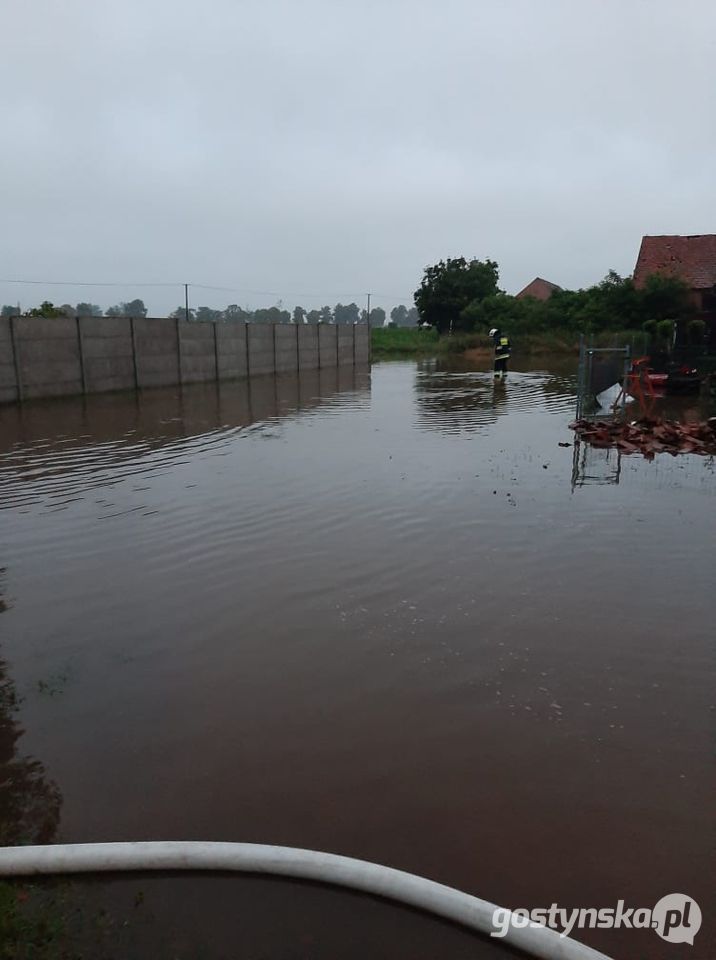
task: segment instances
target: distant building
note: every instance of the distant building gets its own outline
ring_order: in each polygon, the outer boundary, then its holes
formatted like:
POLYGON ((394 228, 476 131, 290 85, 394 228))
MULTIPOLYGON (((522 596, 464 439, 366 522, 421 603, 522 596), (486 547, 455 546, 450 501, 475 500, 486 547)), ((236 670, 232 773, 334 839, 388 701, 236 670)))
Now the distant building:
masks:
POLYGON ((706 322, 709 333, 709 341, 712 346, 716 346, 716 234, 678 236, 643 236, 634 274, 634 282, 637 287, 643 287, 649 274, 661 274, 679 278, 687 284, 691 292, 691 298, 700 318, 706 322))
POLYGON ((556 284, 538 277, 532 281, 517 294, 515 298, 520 299, 530 297, 541 301, 545 301, 549 299, 555 291, 563 289, 556 284))

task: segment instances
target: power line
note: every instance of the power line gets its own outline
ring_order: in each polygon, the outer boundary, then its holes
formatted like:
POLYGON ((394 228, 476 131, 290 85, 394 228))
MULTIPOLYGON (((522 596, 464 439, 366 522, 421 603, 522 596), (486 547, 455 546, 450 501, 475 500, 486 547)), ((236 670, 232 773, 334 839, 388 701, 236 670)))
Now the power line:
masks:
POLYGON ((58 281, 15 279, 1 279, 0 283, 30 285, 59 286, 79 286, 102 287, 168 287, 183 286, 180 282, 173 283, 161 282, 163 283, 151 282, 97 282, 75 281, 58 281))
MULTIPOLYGON (((329 292, 323 291, 319 293, 288 291, 275 291, 257 290, 243 287, 239 288, 208 285, 206 284, 195 283, 190 285, 194 288, 259 296, 292 297, 298 297, 308 299, 318 299, 326 297, 349 297, 357 299, 365 297, 365 292, 329 292)), ((410 299, 413 294, 387 294, 375 293, 371 295, 380 299, 410 299)))
MULTIPOLYGON (((13 284, 51 287, 56 286, 85 287, 152 288, 180 288, 184 287, 253 296, 290 297, 318 300, 324 298, 343 297, 358 300, 365 296, 364 292, 339 293, 323 291, 319 293, 256 290, 251 288, 221 286, 198 283, 187 284, 179 281, 169 282, 96 281, 38 280, 14 278, 10 279, 0 279, 0 284, 13 284)), ((413 294, 396 294, 372 293, 373 298, 396 301, 411 300, 413 294)))

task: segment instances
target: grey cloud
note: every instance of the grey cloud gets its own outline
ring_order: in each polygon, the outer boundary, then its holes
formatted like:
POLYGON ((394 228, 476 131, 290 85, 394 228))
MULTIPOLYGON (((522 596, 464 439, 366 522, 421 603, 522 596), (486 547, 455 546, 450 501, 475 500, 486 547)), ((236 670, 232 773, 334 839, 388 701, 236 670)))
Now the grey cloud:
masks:
MULTIPOLYGON (((489 256, 499 261, 503 286, 513 292, 538 273, 568 287, 594 283, 609 268, 631 272, 642 233, 716 231, 713 160, 715 149, 716 6, 709 0, 539 0, 420 0, 375 2, 210 0, 206 2, 6 0, 2 15, 0 174, 3 186, 2 277, 197 282, 239 288, 240 293, 207 292, 196 298, 215 306, 231 300, 258 306, 272 301, 247 291, 271 290, 309 306, 374 290, 393 300, 410 297, 425 264, 448 255, 489 256)), ((177 306, 180 290, 23 288, 0 284, 1 302, 90 299, 107 303, 139 294, 157 314, 177 306)))

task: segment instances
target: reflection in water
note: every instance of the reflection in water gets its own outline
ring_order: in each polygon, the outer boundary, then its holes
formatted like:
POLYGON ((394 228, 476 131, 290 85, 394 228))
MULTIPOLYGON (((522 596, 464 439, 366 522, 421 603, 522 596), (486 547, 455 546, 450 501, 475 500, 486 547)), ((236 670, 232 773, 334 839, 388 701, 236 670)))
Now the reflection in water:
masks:
MULTIPOLYGON (((43 765, 37 760, 20 754, 16 746, 23 732, 15 718, 19 706, 15 686, 8 674, 7 664, 0 659, 0 845, 47 843, 53 839, 59 822, 61 802, 61 794, 56 784, 47 778, 43 765)), ((8 607, 0 592, 0 614, 7 611, 8 607)), ((0 590, 5 571, 0 568, 0 590)))
POLYGON ((166 473, 207 453, 217 455, 229 448, 239 434, 257 428, 270 437, 270 425, 294 416, 307 415, 321 406, 324 417, 336 400, 344 401, 366 395, 371 383, 368 368, 346 367, 302 372, 300 377, 288 375, 258 377, 248 380, 195 385, 181 389, 165 389, 91 397, 76 397, 18 406, 0 406, 0 509, 27 506, 36 501, 40 491, 54 509, 64 509, 79 492, 93 488, 110 488, 131 479, 166 473))
POLYGON ((480 371, 448 368, 444 369, 434 361, 422 361, 416 367, 416 406, 419 426, 431 429, 437 429, 449 434, 479 430, 494 423, 502 416, 533 412, 560 412, 573 409, 576 380, 572 377, 548 372, 512 370, 505 380, 495 379, 491 371, 480 371))
POLYGON ((597 448, 584 443, 575 436, 573 450, 572 488, 594 485, 619 484, 621 475, 622 459, 622 452, 616 448, 597 448))

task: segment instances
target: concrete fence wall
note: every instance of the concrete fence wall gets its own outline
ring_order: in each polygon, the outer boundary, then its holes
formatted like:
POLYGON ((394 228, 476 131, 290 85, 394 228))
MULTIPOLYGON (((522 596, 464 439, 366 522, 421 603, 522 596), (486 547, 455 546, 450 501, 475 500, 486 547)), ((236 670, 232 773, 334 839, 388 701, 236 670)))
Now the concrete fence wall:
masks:
POLYGON ((85 388, 88 393, 110 390, 130 389, 136 386, 136 375, 131 321, 127 318, 105 318, 100 326, 94 318, 86 317, 79 320, 79 330, 81 341, 81 355, 83 359, 85 388))
POLYGON ((225 323, 194 323, 163 318, 41 318, 0 318, 0 402, 13 402, 36 398, 234 379, 263 374, 283 373, 368 363, 370 358, 369 328, 364 325, 353 326, 225 323))

